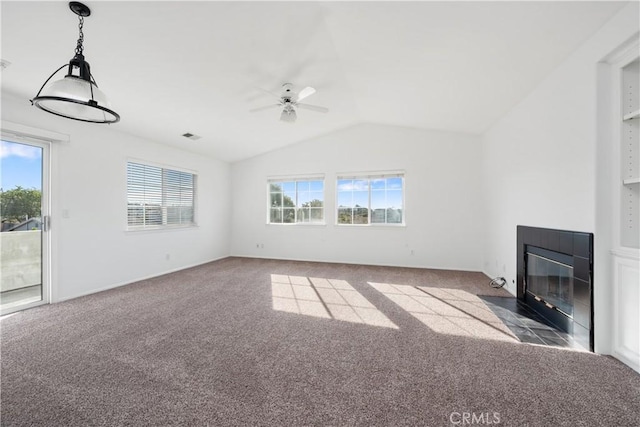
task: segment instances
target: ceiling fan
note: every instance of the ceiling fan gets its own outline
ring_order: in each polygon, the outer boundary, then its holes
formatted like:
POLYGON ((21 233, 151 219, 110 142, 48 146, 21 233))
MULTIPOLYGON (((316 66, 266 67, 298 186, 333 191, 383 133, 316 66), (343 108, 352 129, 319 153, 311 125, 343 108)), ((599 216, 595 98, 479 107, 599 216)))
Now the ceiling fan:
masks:
POLYGON ((318 112, 326 113, 330 110, 324 107, 301 103, 300 101, 314 94, 317 91, 312 87, 306 87, 298 93, 293 91, 293 85, 290 83, 286 83, 282 85, 282 95, 277 95, 268 91, 267 92, 279 98, 278 103, 252 109, 250 112, 255 112, 275 108, 282 108, 280 120, 285 122, 292 123, 297 120, 296 108, 300 108, 318 112))

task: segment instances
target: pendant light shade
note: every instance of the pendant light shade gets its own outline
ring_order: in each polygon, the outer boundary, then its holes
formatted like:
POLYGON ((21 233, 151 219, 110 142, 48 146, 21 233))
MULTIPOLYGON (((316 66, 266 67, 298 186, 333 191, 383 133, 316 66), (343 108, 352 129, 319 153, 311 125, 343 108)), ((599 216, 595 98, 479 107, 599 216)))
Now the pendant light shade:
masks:
POLYGON ((44 83, 36 96, 31 100, 32 104, 43 110, 56 115, 76 120, 94 123, 114 123, 120 121, 120 116, 112 110, 110 104, 105 95, 98 87, 90 71, 89 63, 85 61, 83 54, 83 34, 82 30, 84 17, 90 15, 90 9, 77 1, 69 3, 71 10, 79 16, 80 22, 79 26, 80 32, 75 55, 68 64, 67 73, 64 77, 49 84, 53 77, 64 68, 66 64, 57 69, 44 83))

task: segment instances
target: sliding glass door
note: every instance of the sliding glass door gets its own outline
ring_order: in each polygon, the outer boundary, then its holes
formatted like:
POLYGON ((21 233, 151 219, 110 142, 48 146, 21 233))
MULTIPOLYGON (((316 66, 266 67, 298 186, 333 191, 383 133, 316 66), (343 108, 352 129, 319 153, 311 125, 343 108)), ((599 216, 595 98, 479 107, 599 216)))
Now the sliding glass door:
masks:
POLYGON ((49 181, 48 177, 49 151, 48 143, 22 141, 18 138, 11 139, 2 137, 0 151, 0 188, 0 214, 2 222, 0 236, 0 314, 6 314, 49 302, 49 276, 48 211, 49 181))

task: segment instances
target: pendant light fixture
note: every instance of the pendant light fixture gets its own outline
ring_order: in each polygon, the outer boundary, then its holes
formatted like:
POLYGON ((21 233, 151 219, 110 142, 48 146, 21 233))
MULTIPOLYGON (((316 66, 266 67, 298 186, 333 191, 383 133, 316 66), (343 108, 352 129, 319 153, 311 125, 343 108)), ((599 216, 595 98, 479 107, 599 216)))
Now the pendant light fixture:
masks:
POLYGON ((79 36, 74 56, 69 63, 61 66, 46 80, 35 97, 31 101, 32 105, 53 114, 75 120, 94 123, 114 123, 120 121, 120 116, 112 110, 106 96, 98 87, 90 71, 89 63, 85 61, 83 53, 83 28, 84 18, 90 15, 91 11, 87 6, 79 2, 69 2, 69 9, 79 17, 79 36), (68 67, 68 71, 64 78, 47 85, 54 76, 65 67, 68 67))

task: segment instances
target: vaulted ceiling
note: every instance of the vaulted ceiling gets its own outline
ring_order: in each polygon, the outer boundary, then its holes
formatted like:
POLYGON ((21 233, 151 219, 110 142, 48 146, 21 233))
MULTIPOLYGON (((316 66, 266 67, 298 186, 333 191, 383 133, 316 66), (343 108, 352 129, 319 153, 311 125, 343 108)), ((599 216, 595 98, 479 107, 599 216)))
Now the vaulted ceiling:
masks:
MULTIPOLYGON (((84 21, 85 54, 96 80, 123 119, 112 126, 127 133, 232 162, 362 122, 473 133, 481 133, 518 103, 555 67, 627 3, 623 2, 224 2, 141 1, 137 2, 87 1, 93 14, 84 21), (298 88, 313 86, 318 91, 305 101, 329 108, 329 114, 299 109, 296 124, 280 122, 278 109, 252 113, 248 110, 278 101, 266 91, 278 93, 286 81, 298 88), (203 138, 193 141, 180 136, 187 131, 203 138)), ((12 64, 2 71, 2 90, 30 100, 50 73, 73 56, 77 35, 77 18, 64 2, 2 2, 1 57, 12 64)))

